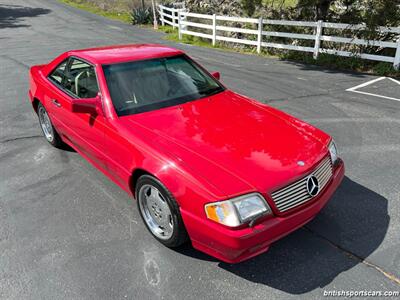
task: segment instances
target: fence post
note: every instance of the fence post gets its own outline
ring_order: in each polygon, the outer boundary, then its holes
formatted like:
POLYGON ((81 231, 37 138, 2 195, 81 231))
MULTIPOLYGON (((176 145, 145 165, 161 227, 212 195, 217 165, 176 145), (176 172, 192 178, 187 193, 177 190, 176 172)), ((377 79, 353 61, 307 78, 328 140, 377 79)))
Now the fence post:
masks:
POLYGON ((399 70, 400 68, 400 37, 397 42, 397 47, 393 66, 395 70, 399 70))
MULTIPOLYGON (((182 18, 183 21, 187 21, 187 17, 185 14, 182 18)), ((187 26, 185 25, 183 25, 182 28, 182 30, 187 30, 187 26)), ((180 11, 183 12, 185 12, 183 13, 187 12, 186 8, 184 8, 180 11)))
POLYGON ((262 40, 263 24, 263 19, 261 16, 258 21, 258 32, 257 49, 257 53, 260 53, 261 51, 262 40))
POLYGON ((213 22, 212 27, 213 25, 212 32, 212 45, 215 46, 216 44, 216 14, 213 14, 213 18, 212 20, 213 22))
POLYGON ((321 41, 322 29, 322 20, 319 20, 317 23, 316 35, 315 39, 315 43, 313 57, 315 59, 317 59, 319 54, 320 45, 321 41))
POLYGON ((159 5, 160 10, 160 14, 162 26, 165 26, 164 17, 163 12, 164 14, 163 10, 163 6, 161 5, 159 5))
POLYGON ((155 0, 151 1, 152 6, 153 20, 153 28, 156 30, 158 30, 158 22, 156 10, 155 1, 153 1, 155 0))
POLYGON ((178 32, 179 40, 182 40, 182 32, 181 17, 181 11, 178 11, 178 32))
MULTIPOLYGON (((175 28, 175 11, 174 8, 171 12, 172 17, 172 21, 173 25, 172 26, 174 30, 175 28)), ((179 19, 178 22, 179 24, 179 19)))

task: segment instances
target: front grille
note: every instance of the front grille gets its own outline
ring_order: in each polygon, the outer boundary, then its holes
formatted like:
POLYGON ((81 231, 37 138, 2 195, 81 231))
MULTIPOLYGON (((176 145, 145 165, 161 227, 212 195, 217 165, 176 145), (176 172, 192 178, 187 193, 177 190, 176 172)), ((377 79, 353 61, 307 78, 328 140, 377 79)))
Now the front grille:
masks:
POLYGON ((331 160, 329 156, 322 160, 320 164, 315 168, 315 170, 306 176, 291 184, 283 188, 276 191, 271 194, 273 200, 276 206, 280 212, 283 212, 305 203, 313 198, 308 192, 307 189, 306 183, 309 176, 314 175, 318 179, 320 192, 324 188, 333 174, 333 170, 331 160))

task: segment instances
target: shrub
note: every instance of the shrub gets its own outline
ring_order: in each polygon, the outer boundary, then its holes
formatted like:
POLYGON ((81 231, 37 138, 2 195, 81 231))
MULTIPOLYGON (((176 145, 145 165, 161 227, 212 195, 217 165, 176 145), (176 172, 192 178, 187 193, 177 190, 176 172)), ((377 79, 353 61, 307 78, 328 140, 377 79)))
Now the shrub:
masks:
POLYGON ((133 25, 147 24, 151 24, 153 21, 153 17, 152 12, 150 8, 142 7, 138 7, 140 8, 136 8, 132 9, 131 16, 131 20, 133 25))
POLYGON ((373 68, 373 72, 378 75, 383 76, 387 76, 400 77, 400 71, 394 69, 392 64, 391 63, 383 62, 378 62, 373 68))

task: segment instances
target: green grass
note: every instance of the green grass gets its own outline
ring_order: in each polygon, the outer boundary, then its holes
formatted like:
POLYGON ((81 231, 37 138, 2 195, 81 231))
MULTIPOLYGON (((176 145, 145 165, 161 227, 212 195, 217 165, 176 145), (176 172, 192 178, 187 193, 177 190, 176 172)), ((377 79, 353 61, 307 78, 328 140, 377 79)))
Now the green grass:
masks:
POLYGON ((177 27, 174 30, 172 26, 159 26, 159 30, 167 34, 165 37, 165 39, 176 42, 205 47, 213 48, 212 44, 209 42, 205 41, 198 37, 193 36, 185 35, 182 36, 182 40, 179 40, 179 36, 177 27))
POLYGON ((114 11, 104 10, 97 6, 83 0, 58 0, 61 2, 76 8, 84 10, 110 19, 117 20, 121 21, 122 22, 130 24, 131 22, 130 12, 120 12, 114 11))
POLYGON ((264 0, 263 3, 265 5, 269 6, 273 5, 274 8, 278 8, 281 6, 283 7, 281 8, 294 7, 297 5, 298 1, 299 0, 264 0))

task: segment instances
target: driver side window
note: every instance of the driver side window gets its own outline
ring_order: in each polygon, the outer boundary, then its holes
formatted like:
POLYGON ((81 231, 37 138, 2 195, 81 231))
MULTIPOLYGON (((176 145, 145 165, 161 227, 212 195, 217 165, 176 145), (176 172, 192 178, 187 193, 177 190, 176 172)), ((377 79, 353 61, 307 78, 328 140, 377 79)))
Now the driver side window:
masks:
POLYGON ((68 65, 69 65, 65 73, 65 79, 63 83, 63 88, 65 89, 79 98, 91 98, 96 97, 99 91, 96 76, 95 70, 93 66, 87 63, 75 58, 71 58, 71 60, 68 65))

